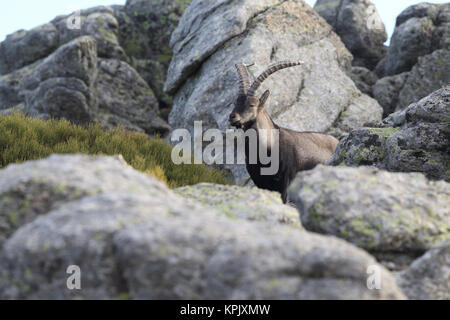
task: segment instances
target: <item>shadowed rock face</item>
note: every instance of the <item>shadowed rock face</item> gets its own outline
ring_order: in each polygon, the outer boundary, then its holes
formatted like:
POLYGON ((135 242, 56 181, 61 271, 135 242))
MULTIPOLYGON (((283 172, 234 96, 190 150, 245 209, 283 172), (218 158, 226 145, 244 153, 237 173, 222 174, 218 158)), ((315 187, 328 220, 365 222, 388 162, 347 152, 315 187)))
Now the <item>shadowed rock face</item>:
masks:
POLYGON ((289 226, 281 226, 275 221, 252 222, 228 217, 212 207, 190 202, 170 191, 160 182, 127 166, 120 158, 73 155, 55 155, 46 159, 8 166, 0 172, 0 298, 5 299, 117 299, 181 299, 404 299, 391 274, 367 253, 341 240, 310 233, 289 226), (66 290, 67 266, 77 264, 82 270, 82 290, 66 290), (381 290, 368 290, 366 269, 370 266, 378 266, 383 284, 381 290))
POLYGON ((386 47, 383 45, 387 38, 385 27, 375 7, 371 1, 367 0, 318 0, 313 8, 333 27, 335 32, 339 35, 346 46, 354 56, 353 65, 367 68, 372 70, 377 64, 386 54, 386 47))
POLYGON ((160 107, 167 116, 172 106, 172 97, 164 92, 163 88, 172 54, 172 51, 169 45, 171 34, 177 26, 180 19, 185 9, 192 0, 128 0, 125 6, 114 6, 115 11, 115 15, 119 22, 119 39, 122 46, 131 60, 131 64, 149 85, 157 98, 160 107))
POLYGON ((361 167, 355 168, 318 166, 314 170, 299 173, 290 187, 289 197, 297 206, 302 222, 307 230, 337 236, 369 251, 392 268, 404 268, 415 258, 437 243, 450 236, 450 214, 447 207, 450 190, 450 184, 443 182, 430 182, 421 174, 392 173, 371 167, 361 167))
POLYGON ((96 81, 96 86, 98 94, 99 106, 99 119, 106 115, 105 120, 100 122, 106 123, 113 128, 119 124, 125 128, 135 131, 142 131, 149 134, 158 133, 165 135, 169 129, 168 125, 159 115, 157 106, 158 102, 154 94, 148 85, 141 77, 138 72, 125 62, 113 59, 100 59, 98 65, 99 71, 99 75, 96 81))
POLYGON ((385 77, 377 81, 372 88, 373 96, 380 104, 383 107, 384 113, 383 112, 384 117, 388 116, 395 111, 399 102, 399 97, 400 93, 405 85, 406 80, 407 80, 410 73, 406 72, 397 75, 385 77))
MULTIPOLYGON (((271 93, 267 107, 269 113, 277 124, 294 130, 327 132, 339 135, 361 126, 366 122, 380 120, 382 111, 376 101, 362 94, 346 74, 350 69, 351 56, 343 44, 329 26, 318 14, 302 1, 278 1, 235 0, 213 2, 193 1, 185 12, 172 36, 171 42, 174 52, 165 86, 167 91, 174 94, 174 105, 168 120, 172 127, 193 129, 194 120, 202 120, 204 128, 219 128, 223 131, 228 128, 228 118, 233 108, 239 87, 234 65, 238 62, 256 62, 250 71, 256 76, 271 63, 288 59, 306 61, 303 66, 279 72, 264 82, 261 90, 270 89, 271 93)), ((238 183, 245 181, 246 175, 244 166, 229 166, 238 183)))
POLYGON ((448 152, 450 119, 450 86, 446 86, 416 103, 411 105, 406 109, 392 114, 375 128, 363 128, 352 131, 349 136, 341 140, 328 164, 337 165, 344 164, 349 166, 366 165, 373 165, 390 171, 415 172, 423 172, 429 179, 443 179, 450 182, 450 157, 448 152))
POLYGON ((378 80, 378 78, 376 74, 368 69, 363 67, 352 67, 351 71, 350 76, 360 91, 370 96, 372 96, 373 87, 378 80))

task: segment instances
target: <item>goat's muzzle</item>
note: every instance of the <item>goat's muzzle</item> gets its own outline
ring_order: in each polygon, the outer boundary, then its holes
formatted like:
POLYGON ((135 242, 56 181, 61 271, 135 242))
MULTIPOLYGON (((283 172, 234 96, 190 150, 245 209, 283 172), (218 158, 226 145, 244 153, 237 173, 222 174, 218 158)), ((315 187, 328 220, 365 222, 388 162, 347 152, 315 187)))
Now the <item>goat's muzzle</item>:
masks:
POLYGON ((230 125, 235 127, 237 128, 241 128, 242 126, 241 122, 240 121, 240 117, 237 113, 233 112, 230 114, 229 121, 230 125))

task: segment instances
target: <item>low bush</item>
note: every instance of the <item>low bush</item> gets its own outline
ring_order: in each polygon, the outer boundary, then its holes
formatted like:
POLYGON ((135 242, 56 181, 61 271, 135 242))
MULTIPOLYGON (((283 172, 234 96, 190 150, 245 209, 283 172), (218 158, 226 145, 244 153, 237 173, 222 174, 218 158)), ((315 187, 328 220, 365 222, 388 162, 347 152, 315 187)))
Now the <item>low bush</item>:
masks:
POLYGON ((8 165, 7 164, 44 158, 54 153, 66 154, 71 153, 78 153, 94 155, 116 155, 121 154, 126 161, 136 169, 157 177, 165 182, 168 186, 172 188, 204 182, 227 184, 228 181, 222 171, 209 168, 204 165, 175 165, 171 160, 171 153, 172 147, 162 139, 158 138, 149 139, 145 134, 131 132, 118 128, 111 130, 104 130, 97 124, 82 126, 75 125, 65 120, 44 120, 28 117, 19 113, 15 113, 10 115, 0 116, 0 169, 8 165))

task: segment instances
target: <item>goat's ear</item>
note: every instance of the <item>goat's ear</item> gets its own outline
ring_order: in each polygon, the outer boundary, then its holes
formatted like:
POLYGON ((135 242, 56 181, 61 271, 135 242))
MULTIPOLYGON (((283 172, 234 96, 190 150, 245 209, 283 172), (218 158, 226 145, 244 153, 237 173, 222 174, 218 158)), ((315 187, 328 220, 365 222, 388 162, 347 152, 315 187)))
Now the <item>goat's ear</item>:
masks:
POLYGON ((258 111, 262 111, 260 110, 264 109, 266 103, 269 97, 270 93, 269 89, 268 91, 267 89, 260 98, 259 101, 258 111))

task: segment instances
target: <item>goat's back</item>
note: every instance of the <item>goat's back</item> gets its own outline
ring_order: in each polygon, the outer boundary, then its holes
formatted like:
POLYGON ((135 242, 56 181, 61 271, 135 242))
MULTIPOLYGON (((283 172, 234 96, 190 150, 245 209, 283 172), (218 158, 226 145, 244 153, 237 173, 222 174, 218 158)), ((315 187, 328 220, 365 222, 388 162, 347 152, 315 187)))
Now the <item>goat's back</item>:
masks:
POLYGON ((318 164, 327 162, 332 155, 339 141, 332 136, 321 133, 311 132, 298 132, 288 129, 280 130, 280 143, 291 148, 291 157, 295 157, 295 161, 299 167, 300 166, 299 170, 307 170, 318 164))

